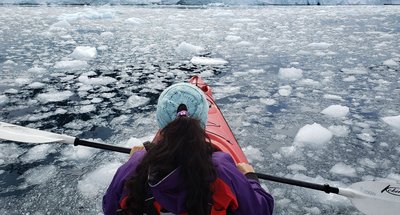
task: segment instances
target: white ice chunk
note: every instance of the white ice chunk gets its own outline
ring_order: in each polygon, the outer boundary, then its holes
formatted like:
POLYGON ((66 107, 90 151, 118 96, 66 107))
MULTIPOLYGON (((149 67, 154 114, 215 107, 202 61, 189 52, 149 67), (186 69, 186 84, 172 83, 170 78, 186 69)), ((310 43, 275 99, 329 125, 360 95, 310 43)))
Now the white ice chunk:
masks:
POLYGON ((119 163, 109 163, 102 166, 101 166, 92 172, 84 176, 82 180, 78 181, 78 189, 85 197, 92 198, 99 194, 104 193, 104 191, 109 184, 116 171, 121 164, 119 163))
POLYGON ((137 24, 137 25, 141 24, 145 24, 147 22, 144 20, 139 18, 133 17, 127 19, 126 18, 125 23, 130 24, 137 24))
POLYGON ((0 95, 0 105, 3 105, 8 103, 9 99, 6 95, 0 95))
POLYGON ((49 165, 47 166, 39 166, 32 169, 27 170, 24 174, 19 177, 21 178, 25 178, 27 185, 37 185, 46 183, 46 182, 57 174, 57 168, 53 165, 49 165))
POLYGON ((391 126, 396 129, 400 130, 400 115, 396 115, 398 116, 393 116, 383 117, 382 119, 383 121, 391 126))
POLYGON ((342 79, 344 80, 342 81, 347 82, 353 82, 357 80, 355 76, 350 76, 342 79))
POLYGON ((31 83, 33 81, 29 78, 16 78, 15 81, 16 84, 21 86, 24 85, 31 83))
POLYGON ((332 105, 324 109, 321 113, 327 115, 331 117, 335 117, 339 118, 344 117, 349 113, 349 108, 345 106, 337 105, 332 105))
POLYGON ((292 91, 292 87, 288 85, 284 85, 286 86, 281 86, 279 89, 278 93, 280 94, 278 95, 285 96, 285 97, 291 95, 292 91))
POLYGON ((182 42, 177 48, 176 50, 179 54, 184 55, 189 55, 198 54, 204 51, 204 48, 199 46, 197 46, 184 42, 182 42))
POLYGON ((25 154, 21 157, 21 161, 22 161, 25 163, 29 163, 40 160, 45 159, 48 154, 51 153, 55 152, 55 150, 53 146, 49 144, 41 144, 43 145, 39 145, 35 146, 32 148, 25 154))
POLYGON ((46 84, 39 82, 35 82, 30 84, 29 83, 28 88, 33 89, 41 89, 45 87, 46 85, 46 84))
POLYGON ((279 71, 279 76, 284 79, 291 80, 297 80, 303 77, 303 71, 300 69, 295 68, 291 67, 293 68, 280 68, 279 71))
POLYGON ((360 133, 362 134, 358 134, 356 135, 358 139, 360 139, 366 142, 375 142, 375 139, 372 134, 368 133, 360 133))
POLYGON ((85 106, 81 106, 79 112, 82 113, 87 113, 95 111, 96 109, 95 105, 83 105, 85 106))
POLYGON ((105 40, 110 40, 114 38, 114 34, 111 32, 102 32, 100 35, 101 38, 105 40))
POLYGON ((302 145, 302 144, 306 145, 315 146, 319 146, 325 144, 329 142, 333 135, 332 132, 317 123, 312 124, 312 125, 308 124, 301 128, 300 129, 296 135, 294 141, 296 146, 297 145, 302 145))
POLYGON ((220 58, 216 58, 198 57, 194 57, 189 61, 192 63, 196 65, 221 65, 228 64, 228 61, 225 60, 220 58))
POLYGON ((326 49, 332 46, 334 44, 329 43, 322 42, 318 43, 312 43, 308 44, 308 48, 309 47, 317 49, 326 49))
POLYGON ((262 153, 258 148, 255 148, 251 145, 244 148, 243 149, 244 154, 245 154, 248 159, 250 163, 257 161, 264 161, 265 158, 264 157, 262 153))
POLYGON ((27 70, 27 72, 31 73, 42 74, 47 72, 48 71, 44 68, 38 67, 34 67, 27 70))
POLYGON ((225 40, 230 41, 238 41, 242 39, 240 38, 242 37, 233 35, 229 35, 225 37, 225 40))
POLYGON ((83 69, 87 67, 88 65, 86 61, 78 60, 73 60, 71 61, 62 61, 56 62, 55 66, 53 66, 57 69, 62 70, 73 70, 71 71, 83 69))
POLYGON ((275 104, 277 103, 275 99, 265 98, 261 98, 259 99, 260 103, 270 106, 275 104))
POLYGON ((96 58, 97 55, 97 51, 95 47, 85 46, 77 46, 71 54, 70 56, 75 59, 77 60, 81 60, 85 61, 90 60, 96 58))
POLYGON ((383 65, 385 65, 389 67, 398 67, 399 65, 399 63, 392 59, 390 59, 385 61, 384 60, 383 65))
POLYGON ((352 166, 344 164, 344 163, 341 162, 336 164, 330 169, 331 174, 332 173, 338 175, 350 177, 356 177, 356 170, 352 166))
POLYGON ((62 156, 61 160, 85 160, 91 157, 96 151, 97 150, 92 148, 86 147, 85 147, 77 146, 79 147, 71 146, 62 151, 62 156))
POLYGON ((368 158, 362 158, 364 159, 360 159, 359 162, 362 165, 370 168, 374 168, 373 169, 377 167, 378 165, 377 163, 368 158))
POLYGON ((104 77, 90 78, 87 76, 81 75, 78 79, 80 82, 86 85, 94 85, 96 86, 101 85, 105 85, 110 84, 116 82, 117 82, 117 80, 111 77, 106 76, 104 77))
POLYGON ((302 165, 298 164, 293 164, 288 166, 287 165, 287 169, 295 171, 305 171, 308 169, 306 168, 302 165))
POLYGON ((333 133, 333 135, 341 137, 346 137, 349 133, 350 132, 348 127, 346 126, 331 126, 327 128, 333 133))
POLYGON ((71 24, 66 20, 61 20, 57 22, 50 26, 50 31, 57 31, 65 29, 69 29, 71 26, 71 24))
POLYGON ((51 91, 51 92, 39 94, 36 99, 43 103, 56 102, 64 101, 70 98, 74 93, 70 91, 51 91))
POLYGON ((323 97, 323 98, 333 100, 337 100, 341 101, 344 99, 342 97, 337 95, 325 94, 323 97))
POLYGON ((354 68, 343 68, 341 71, 346 74, 353 75, 357 75, 368 74, 368 70, 366 68, 362 67, 358 67, 354 68))
POLYGON ((150 100, 149 98, 143 97, 136 95, 131 95, 127 100, 125 104, 125 108, 129 109, 138 107, 146 105, 150 100))

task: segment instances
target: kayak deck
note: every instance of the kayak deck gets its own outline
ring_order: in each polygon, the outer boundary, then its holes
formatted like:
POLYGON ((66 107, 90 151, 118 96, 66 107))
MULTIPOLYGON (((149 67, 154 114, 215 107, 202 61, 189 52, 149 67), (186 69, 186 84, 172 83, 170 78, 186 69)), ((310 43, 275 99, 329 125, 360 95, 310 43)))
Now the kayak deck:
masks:
POLYGON ((208 119, 206 127, 206 132, 212 143, 216 148, 224 152, 229 153, 236 163, 248 163, 248 161, 232 132, 221 111, 215 102, 212 95, 212 91, 211 87, 206 84, 199 76, 193 76, 188 82, 195 85, 201 89, 205 94, 210 106, 208 114, 208 119))

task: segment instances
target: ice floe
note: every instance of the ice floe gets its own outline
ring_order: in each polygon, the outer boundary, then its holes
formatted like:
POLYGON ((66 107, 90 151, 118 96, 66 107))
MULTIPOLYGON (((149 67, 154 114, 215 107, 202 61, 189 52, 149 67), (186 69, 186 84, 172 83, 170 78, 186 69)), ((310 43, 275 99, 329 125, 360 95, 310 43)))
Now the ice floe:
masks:
POLYGON ((315 124, 308 124, 299 129, 299 130, 295 137, 294 141, 296 145, 300 145, 302 144, 312 146, 320 146, 325 144, 329 142, 333 136, 332 132, 327 129, 321 125, 317 123, 313 123, 315 124))
POLYGON ((331 117, 341 118, 346 116, 349 112, 349 108, 347 106, 337 105, 332 105, 324 109, 321 113, 331 117))

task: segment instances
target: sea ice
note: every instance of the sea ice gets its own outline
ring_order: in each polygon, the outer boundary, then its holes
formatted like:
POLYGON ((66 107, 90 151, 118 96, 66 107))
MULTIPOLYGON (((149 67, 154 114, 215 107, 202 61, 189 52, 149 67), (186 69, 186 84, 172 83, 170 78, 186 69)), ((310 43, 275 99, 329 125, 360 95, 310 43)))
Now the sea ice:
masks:
POLYGON ((94 85, 96 86, 101 85, 105 85, 110 84, 116 82, 117 82, 117 80, 111 77, 104 77, 90 78, 87 76, 81 75, 78 79, 80 82, 86 85, 94 85))
POLYGON ((336 164, 330 169, 330 172, 334 174, 339 175, 350 177, 356 177, 356 170, 352 166, 344 164, 344 163, 341 162, 336 164))
POLYGON ((333 133, 333 135, 341 137, 346 137, 349 133, 350 132, 348 127, 346 126, 342 126, 338 125, 340 126, 329 126, 328 129, 329 130, 333 133))
POLYGON ((136 95, 131 95, 127 100, 124 107, 127 109, 130 109, 142 106, 147 104, 150 100, 149 98, 143 97, 136 95))
POLYGON ((398 67, 399 65, 399 63, 392 59, 390 59, 385 61, 384 60, 383 65, 385 65, 389 67, 398 67))
POLYGON ((358 67, 354 68, 344 68, 341 70, 344 74, 353 75, 359 75, 368 74, 368 70, 366 68, 362 67, 358 67))
POLYGON ((332 105, 324 109, 321 113, 327 115, 331 117, 342 118, 340 117, 345 117, 349 112, 349 108, 345 106, 337 105, 332 105))
POLYGON ((57 171, 57 170, 56 166, 52 165, 47 165, 49 166, 40 166, 27 170, 24 174, 20 176, 20 178, 24 178, 27 185, 34 185, 43 184, 56 175, 57 171))
POLYGON ((9 99, 6 95, 0 95, 0 105, 4 105, 4 104, 8 103, 9 99))
POLYGON ((92 172, 85 175, 78 183, 78 189, 84 197, 90 198, 94 197, 98 195, 103 195, 105 191, 116 171, 121 164, 119 163, 109 163, 101 166, 92 172))
POLYGON ((88 65, 86 61, 78 60, 74 60, 70 61, 62 61, 56 62, 54 68, 61 70, 68 70, 73 71, 83 69, 87 67, 88 65))
POLYGON ((58 102, 66 100, 72 96, 73 95, 75 95, 70 91, 51 91, 53 92, 43 93, 38 95, 37 98, 41 103, 58 102))
POLYGON ((55 152, 55 150, 53 146, 48 144, 41 144, 43 145, 38 145, 33 147, 25 154, 19 159, 25 163, 31 163, 35 161, 41 160, 46 158, 48 154, 55 152))
POLYGON ((260 103, 270 106, 275 104, 277 103, 275 99, 265 98, 261 98, 259 99, 260 103))
POLYGON ((189 61, 192 63, 196 65, 222 65, 227 64, 229 63, 225 60, 220 58, 216 58, 198 57, 194 57, 189 61))
POLYGON ((204 48, 199 46, 197 46, 184 42, 182 42, 176 49, 177 52, 182 55, 195 55, 200 53, 204 51, 204 48))
POLYGON ((287 165, 287 169, 295 171, 305 171, 308 169, 306 168, 302 165, 298 164, 293 164, 288 166, 287 165))
POLYGON ((333 135, 332 132, 317 123, 312 124, 312 125, 308 124, 301 128, 300 129, 296 135, 294 140, 295 144, 296 145, 303 144, 313 146, 319 146, 325 144, 329 142, 333 135))
POLYGON ((285 96, 287 96, 291 95, 292 91, 292 87, 288 85, 284 85, 286 86, 281 86, 278 91, 279 95, 287 97, 285 96))
POLYGON ((79 146, 73 146, 71 145, 63 150, 61 153, 62 153, 61 160, 85 160, 91 157, 96 151, 95 149, 87 147, 79 146))
POLYGON ((28 88, 33 89, 41 89, 45 87, 46 85, 46 84, 39 82, 35 82, 30 84, 29 83, 28 88))
POLYGON ((95 111, 96 109, 95 105, 83 105, 85 106, 81 106, 79 112, 82 113, 87 113, 95 111))
POLYGON ((74 50, 69 56, 77 60, 81 60, 86 61, 94 59, 97 55, 97 51, 95 47, 85 46, 77 46, 74 50))
POLYGON ((250 163, 257 161, 264 161, 264 157, 262 152, 257 148, 252 147, 254 146, 249 145, 249 146, 243 148, 243 151, 246 156, 248 159, 250 163))
POLYGON ((400 115, 396 115, 398 116, 393 116, 383 117, 382 119, 383 121, 391 126, 396 129, 400 130, 400 115))
POLYGON ((279 77, 282 77, 280 78, 294 81, 292 80, 297 80, 303 77, 303 71, 300 69, 295 68, 291 67, 293 68, 280 68, 279 71, 279 77))

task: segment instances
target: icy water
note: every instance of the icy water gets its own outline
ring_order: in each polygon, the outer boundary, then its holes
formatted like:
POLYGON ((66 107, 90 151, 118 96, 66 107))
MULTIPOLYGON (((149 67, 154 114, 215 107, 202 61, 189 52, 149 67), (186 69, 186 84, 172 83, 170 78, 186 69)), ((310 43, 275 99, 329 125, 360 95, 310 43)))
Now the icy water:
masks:
MULTIPOLYGON (((196 8, 111 6, 107 7, 35 7, 3 6, 0 10, 0 121, 86 138, 126 147, 141 143, 152 138, 157 129, 154 114, 157 97, 163 89, 173 83, 185 81, 194 74, 202 76, 213 88, 216 99, 250 161, 259 172, 342 187, 364 180, 390 180, 400 182, 399 154, 400 107, 400 6, 277 7, 196 8)), ((58 144, 33 145, 2 141, 0 145, 0 214, 101 214, 102 197, 115 171, 128 157, 124 154, 58 144)), ((346 198, 300 188, 264 181, 276 201, 275 214, 360 214, 346 198)))

